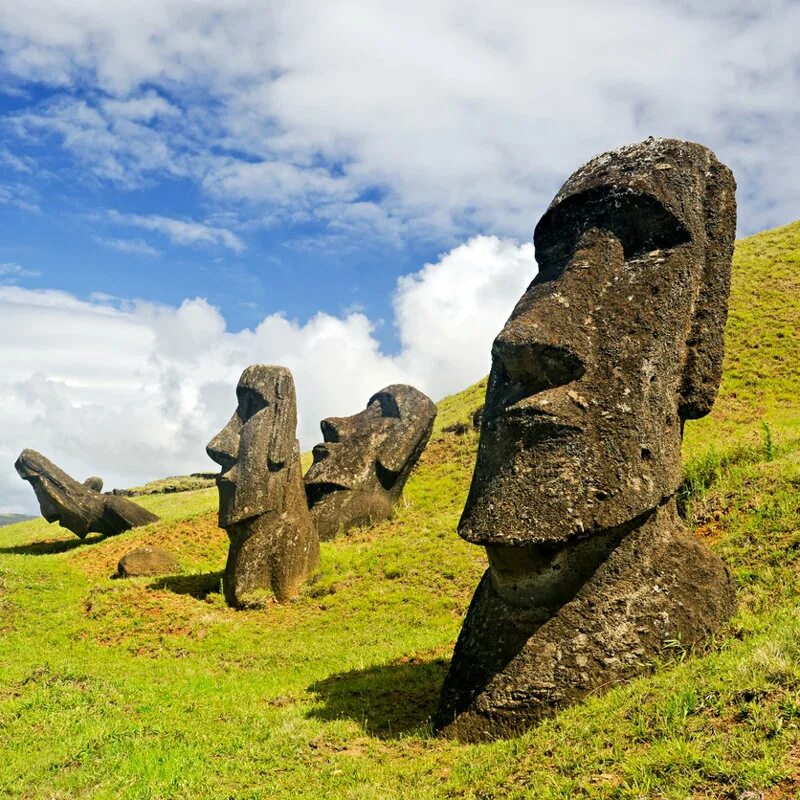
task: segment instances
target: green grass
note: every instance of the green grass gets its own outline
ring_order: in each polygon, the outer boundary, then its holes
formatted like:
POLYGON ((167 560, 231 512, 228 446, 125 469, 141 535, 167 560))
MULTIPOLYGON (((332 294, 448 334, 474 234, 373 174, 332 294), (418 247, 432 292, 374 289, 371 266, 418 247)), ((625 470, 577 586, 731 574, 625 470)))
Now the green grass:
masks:
POLYGON ((729 627, 702 652, 688 653, 677 643, 665 643, 663 662, 655 672, 567 710, 516 740, 469 746, 431 737, 429 721, 463 615, 486 562, 482 551, 461 541, 454 532, 468 487, 478 436, 470 429, 461 436, 443 430, 469 418, 482 401, 485 382, 441 401, 434 435, 392 520, 323 545, 322 566, 295 603, 239 612, 226 609, 218 590, 228 540, 215 524, 215 489, 146 496, 137 500, 163 517, 160 522, 114 538, 80 541, 40 519, 0 529, 0 797, 27 798, 475 798, 790 798, 800 793, 800 582, 800 381, 798 366, 800 223, 741 241, 737 248, 725 375, 719 403, 709 418, 688 425, 682 501, 686 516, 702 538, 727 559, 738 585, 739 611, 729 627), (181 574, 158 579, 109 580, 119 556, 140 543, 160 543, 179 557, 181 574))
POLYGON ((196 473, 191 475, 175 476, 154 480, 140 486, 132 487, 127 490, 128 494, 134 496, 191 491, 215 486, 214 473, 196 473))

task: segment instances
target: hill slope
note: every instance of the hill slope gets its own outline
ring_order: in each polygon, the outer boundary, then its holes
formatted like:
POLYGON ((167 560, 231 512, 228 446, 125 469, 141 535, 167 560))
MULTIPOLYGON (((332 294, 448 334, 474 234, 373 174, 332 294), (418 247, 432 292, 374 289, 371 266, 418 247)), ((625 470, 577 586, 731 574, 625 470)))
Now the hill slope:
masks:
POLYGON ((38 520, 0 530, 0 739, 0 796, 42 798, 470 797, 481 798, 793 797, 800 791, 800 627, 798 620, 798 573, 800 565, 800 385, 797 356, 800 309, 800 223, 737 243, 725 376, 719 402, 709 418, 687 426, 684 507, 698 532, 729 561, 739 586, 740 610, 727 632, 704 653, 685 653, 678 643, 665 643, 664 662, 655 673, 568 710, 516 740, 476 746, 432 739, 427 726, 466 607, 486 563, 483 552, 462 542, 454 532, 469 483, 477 437, 443 430, 469 417, 482 400, 482 384, 442 401, 434 435, 393 519, 323 546, 322 569, 294 604, 239 612, 226 609, 218 590, 228 540, 215 524, 216 490, 144 497, 140 502, 163 516, 161 522, 111 539, 86 542, 38 520), (164 579, 108 580, 120 555, 140 543, 163 544, 179 556, 183 573, 164 579))
POLYGON ((8 525, 15 524, 35 518, 32 515, 20 514, 0 514, 0 527, 8 525))

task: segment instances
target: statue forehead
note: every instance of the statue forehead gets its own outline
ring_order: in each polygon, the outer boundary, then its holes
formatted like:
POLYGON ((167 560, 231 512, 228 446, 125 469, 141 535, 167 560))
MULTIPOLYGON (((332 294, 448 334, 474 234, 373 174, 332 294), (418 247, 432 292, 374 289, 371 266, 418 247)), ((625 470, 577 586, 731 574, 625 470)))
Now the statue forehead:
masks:
POLYGON ((255 393, 266 399, 274 399, 285 394, 292 384, 291 372, 284 367, 268 365, 254 365, 245 369, 240 378, 237 387, 237 394, 243 391, 255 393))
POLYGON ((548 270, 552 270, 570 256, 582 234, 592 227, 610 230, 621 240, 626 258, 636 257, 654 250, 665 249, 703 239, 708 211, 706 204, 706 179, 712 166, 721 166, 712 152, 702 145, 670 139, 651 139, 596 156, 570 176, 561 188, 537 226, 534 236, 537 257, 546 279, 548 270))

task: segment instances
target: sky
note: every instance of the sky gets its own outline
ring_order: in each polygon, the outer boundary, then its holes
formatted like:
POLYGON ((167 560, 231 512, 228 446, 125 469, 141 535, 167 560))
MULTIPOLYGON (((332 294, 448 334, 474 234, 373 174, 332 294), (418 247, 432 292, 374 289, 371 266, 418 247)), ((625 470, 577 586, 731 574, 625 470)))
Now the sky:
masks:
POLYGON ((237 377, 248 363, 280 363, 293 370, 298 391, 298 435, 304 450, 320 440, 319 419, 359 411, 373 392, 392 382, 410 382, 437 399, 477 380, 488 371, 491 342, 536 271, 531 235, 537 221, 566 176, 597 153, 654 135, 702 141, 735 171, 741 236, 800 218, 800 3, 669 0, 562 2, 439 0, 259 3, 254 0, 25 0, 0 0, 0 512, 37 512, 33 494, 12 469, 20 449, 33 446, 79 479, 99 473, 109 488, 213 467, 203 446, 233 413, 237 377))

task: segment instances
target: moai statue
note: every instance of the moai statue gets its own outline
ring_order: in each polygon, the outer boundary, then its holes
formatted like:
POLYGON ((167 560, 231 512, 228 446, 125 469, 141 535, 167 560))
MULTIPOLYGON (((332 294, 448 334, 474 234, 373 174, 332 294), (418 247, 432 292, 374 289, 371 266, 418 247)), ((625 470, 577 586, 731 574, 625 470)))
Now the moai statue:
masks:
POLYGON ((474 596, 453 655, 433 726, 442 734, 470 741, 513 735, 559 708, 646 670, 670 639, 691 647, 730 618, 735 606, 734 586, 723 562, 687 531, 676 512, 676 492, 681 479, 681 446, 684 421, 708 414, 720 383, 735 223, 735 184, 732 174, 706 147, 678 140, 652 139, 595 157, 568 179, 535 229, 534 239, 539 271, 495 341, 473 482, 458 529, 463 539, 485 547, 490 564, 474 596))
POLYGON ((103 487, 104 483, 102 478, 98 476, 91 476, 83 482, 83 485, 92 490, 98 492, 102 492, 103 487))
POLYGON ((217 478, 219 494, 219 525, 229 533, 230 544, 223 585, 226 600, 231 607, 244 605, 248 595, 258 590, 272 590, 277 600, 283 602, 296 595, 300 586, 309 576, 319 561, 319 542, 306 503, 296 431, 297 418, 295 388, 290 370, 277 366, 253 365, 244 370, 237 387, 238 406, 229 423, 207 446, 207 454, 223 468, 217 478))
POLYGON ((100 478, 92 477, 82 484, 75 480, 37 451, 24 449, 14 464, 19 475, 31 484, 39 502, 42 516, 50 523, 56 522, 82 539, 90 532, 96 532, 108 536, 156 521, 159 517, 138 505, 122 497, 101 494, 102 482, 100 478))
POLYGON ((324 441, 313 448, 314 462, 304 478, 310 511, 316 523, 320 539, 327 540, 354 526, 373 523, 389 517, 394 504, 400 497, 409 475, 428 442, 436 415, 436 406, 428 397, 414 387, 400 384, 388 386, 371 397, 365 410, 349 417, 331 417, 320 422, 324 441))

